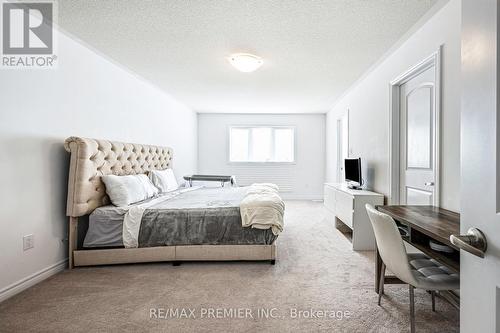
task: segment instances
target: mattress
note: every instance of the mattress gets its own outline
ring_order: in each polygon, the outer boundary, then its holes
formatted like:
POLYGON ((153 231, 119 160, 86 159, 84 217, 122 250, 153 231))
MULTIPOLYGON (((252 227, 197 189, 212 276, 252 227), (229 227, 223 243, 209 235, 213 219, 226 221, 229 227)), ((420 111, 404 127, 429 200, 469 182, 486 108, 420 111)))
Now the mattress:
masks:
MULTIPOLYGON (((271 229, 258 229, 242 227, 239 205, 246 192, 246 187, 225 187, 223 188, 202 188, 187 192, 179 193, 174 197, 151 206, 146 209, 142 217, 138 240, 140 247, 187 245, 261 245, 272 244, 277 237, 272 233, 271 229)), ((129 208, 110 206, 97 207, 91 214, 89 218, 89 227, 84 242, 84 247, 119 247, 123 246, 122 234, 124 217, 129 208)), ((142 204, 148 201, 137 203, 142 204)))

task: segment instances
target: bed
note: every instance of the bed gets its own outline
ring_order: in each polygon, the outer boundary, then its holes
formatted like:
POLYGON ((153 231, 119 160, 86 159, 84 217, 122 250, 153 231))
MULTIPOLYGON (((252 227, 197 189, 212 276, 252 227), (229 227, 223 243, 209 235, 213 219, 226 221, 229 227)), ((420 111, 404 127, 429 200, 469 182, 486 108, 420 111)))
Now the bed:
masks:
POLYGON ((276 257, 276 235, 269 229, 242 228, 239 205, 245 193, 245 188, 230 187, 218 188, 193 188, 182 190, 168 196, 156 198, 151 203, 143 202, 139 204, 146 206, 137 238, 138 246, 133 248, 124 247, 124 242, 121 233, 127 209, 112 206, 101 179, 103 175, 118 175, 145 174, 153 170, 164 170, 172 167, 173 152, 171 148, 165 147, 125 143, 75 137, 70 137, 65 142, 65 149, 71 154, 68 186, 67 213, 69 217, 69 267, 81 266, 170 261, 175 263, 185 261, 267 260, 274 264, 276 257), (79 219, 84 216, 89 216, 89 227, 82 246, 78 246, 78 227, 79 219))

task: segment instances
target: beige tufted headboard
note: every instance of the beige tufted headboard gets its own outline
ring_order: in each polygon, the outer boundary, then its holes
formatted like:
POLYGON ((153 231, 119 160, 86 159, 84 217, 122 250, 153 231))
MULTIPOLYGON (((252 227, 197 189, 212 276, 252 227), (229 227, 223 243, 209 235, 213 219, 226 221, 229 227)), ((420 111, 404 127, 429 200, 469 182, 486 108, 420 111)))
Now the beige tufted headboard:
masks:
POLYGON ((67 216, 77 217, 89 214, 98 207, 109 204, 109 199, 105 191, 105 187, 100 176, 111 174, 118 175, 125 175, 146 173, 152 170, 160 170, 171 168, 172 158, 172 149, 167 147, 144 145, 75 137, 69 137, 64 144, 66 150, 71 153, 68 187, 67 210, 67 216))

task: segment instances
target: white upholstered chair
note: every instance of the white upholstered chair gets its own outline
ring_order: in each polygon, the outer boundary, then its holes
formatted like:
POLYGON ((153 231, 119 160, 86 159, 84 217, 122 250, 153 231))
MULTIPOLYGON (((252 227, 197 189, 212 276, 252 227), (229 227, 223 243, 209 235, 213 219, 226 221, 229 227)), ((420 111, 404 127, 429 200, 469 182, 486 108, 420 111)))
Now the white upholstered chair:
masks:
POLYGON ((431 292, 432 302, 432 310, 435 311, 435 291, 442 290, 458 290, 460 283, 458 274, 452 272, 434 260, 421 253, 407 253, 401 236, 394 220, 389 215, 379 212, 372 206, 367 204, 366 209, 373 228, 379 253, 383 262, 381 272, 378 304, 380 305, 381 297, 383 293, 385 271, 386 267, 405 283, 409 284, 411 333, 415 331, 414 288, 418 288, 427 290, 431 292))

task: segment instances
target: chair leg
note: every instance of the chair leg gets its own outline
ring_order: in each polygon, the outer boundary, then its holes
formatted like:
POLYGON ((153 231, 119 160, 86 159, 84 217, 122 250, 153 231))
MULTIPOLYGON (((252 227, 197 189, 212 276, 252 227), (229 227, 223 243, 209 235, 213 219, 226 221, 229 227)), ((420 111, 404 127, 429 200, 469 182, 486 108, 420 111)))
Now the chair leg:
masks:
POLYGON ((410 307, 410 332, 413 333, 415 332, 415 315, 414 296, 414 287, 411 285, 409 285, 409 289, 410 307))
POLYGON ((431 291, 431 296, 432 306, 432 310, 433 312, 437 311, 435 309, 435 291, 431 291))
POLYGON ((384 285, 385 273, 386 267, 384 263, 382 261, 381 268, 380 278, 379 285, 378 304, 380 307, 381 303, 381 298, 384 292, 384 285))

